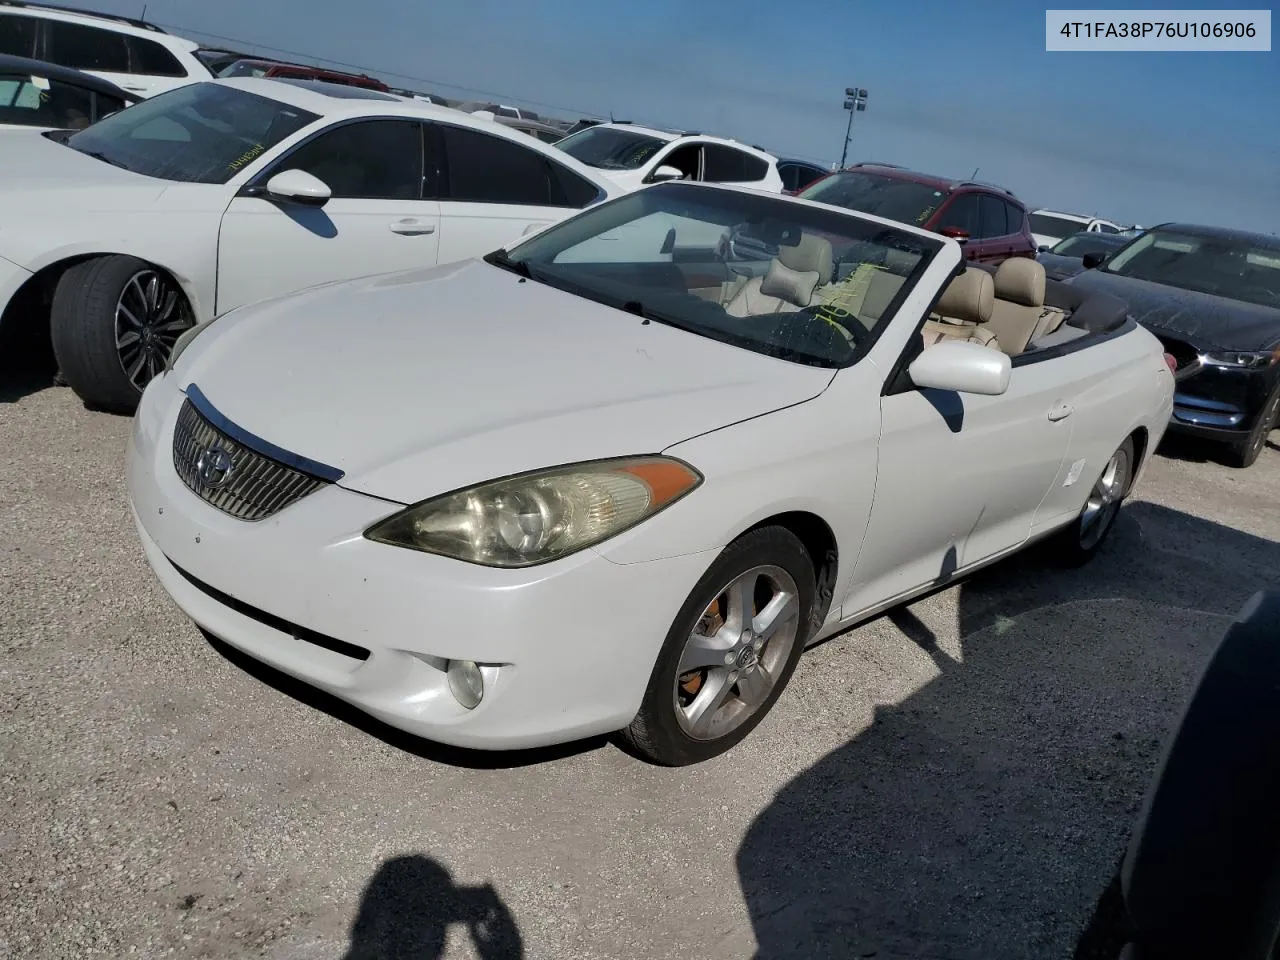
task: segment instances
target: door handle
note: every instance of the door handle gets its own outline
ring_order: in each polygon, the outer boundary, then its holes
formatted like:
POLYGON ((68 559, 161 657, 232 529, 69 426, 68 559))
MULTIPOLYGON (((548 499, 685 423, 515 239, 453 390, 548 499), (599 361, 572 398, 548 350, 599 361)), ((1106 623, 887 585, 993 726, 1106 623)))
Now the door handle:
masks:
POLYGON ((1070 416, 1075 411, 1071 404, 1065 401, 1060 401, 1051 408, 1048 413, 1048 419, 1053 422, 1060 421, 1070 416))
POLYGON ((394 233, 407 236, 426 235, 434 233, 436 229, 435 225, 415 218, 406 218, 390 223, 388 228, 394 233))

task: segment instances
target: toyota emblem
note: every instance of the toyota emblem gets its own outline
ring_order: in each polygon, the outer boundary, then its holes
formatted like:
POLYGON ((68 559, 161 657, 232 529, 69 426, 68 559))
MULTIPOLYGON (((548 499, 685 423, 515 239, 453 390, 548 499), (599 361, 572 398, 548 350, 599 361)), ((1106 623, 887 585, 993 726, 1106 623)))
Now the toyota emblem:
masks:
POLYGON ((228 480, 234 469, 234 463, 230 455, 220 442, 216 441, 201 452, 196 464, 196 474, 202 485, 208 488, 216 488, 221 486, 228 480))

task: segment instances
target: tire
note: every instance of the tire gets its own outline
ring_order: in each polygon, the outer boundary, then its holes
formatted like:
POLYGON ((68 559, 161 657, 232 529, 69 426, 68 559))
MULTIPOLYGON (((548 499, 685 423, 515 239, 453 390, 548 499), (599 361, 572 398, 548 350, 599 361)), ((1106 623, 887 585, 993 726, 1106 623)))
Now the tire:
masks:
POLYGON ((747 736, 771 709, 790 679, 812 629, 811 616, 816 593, 814 563, 800 540, 784 527, 770 526, 750 531, 726 547, 695 586, 676 617, 659 654, 637 716, 622 734, 627 744, 644 759, 666 766, 681 766, 704 761, 727 751, 747 736), (750 604, 753 631, 740 630, 750 604), (749 685, 739 683, 738 678, 754 677, 749 685), (743 603, 734 613, 734 601, 743 603))
POLYGON ((1082 566, 1094 557, 1111 533, 1123 502, 1129 491, 1137 469, 1134 438, 1130 435, 1114 452, 1095 481, 1080 513, 1072 523, 1057 534, 1051 542, 1051 549, 1055 560, 1062 566, 1073 567, 1082 566))
POLYGON ((1232 444, 1225 459, 1230 466, 1241 469, 1250 467, 1256 462, 1265 446, 1270 433, 1280 420, 1280 386, 1279 384, 1268 398, 1248 435, 1242 440, 1232 444))
POLYGON ((54 294, 51 312, 51 332, 54 351, 63 379, 88 406, 126 414, 133 412, 147 383, 162 371, 175 340, 195 322, 192 311, 180 288, 168 275, 144 261, 129 256, 113 255, 85 261, 69 268, 60 278, 54 294))

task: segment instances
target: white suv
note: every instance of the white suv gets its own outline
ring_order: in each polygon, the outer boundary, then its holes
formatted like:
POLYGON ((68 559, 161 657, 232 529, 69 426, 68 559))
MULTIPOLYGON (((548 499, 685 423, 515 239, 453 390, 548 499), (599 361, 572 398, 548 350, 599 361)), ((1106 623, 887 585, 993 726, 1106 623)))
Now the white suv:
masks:
POLYGON ((1117 234, 1123 232, 1123 228, 1112 222, 1092 216, 1042 209, 1030 212, 1030 227, 1038 248, 1042 251, 1056 244, 1059 240, 1078 232, 1087 232, 1117 234))
POLYGON ((80 70, 110 81, 136 95, 147 97, 194 81, 211 79, 212 74, 195 55, 198 43, 168 34, 153 24, 130 18, 13 0, 0 0, 0 53, 37 59, 80 70))
POLYGON ((696 133, 666 131, 623 122, 612 122, 590 126, 559 141, 556 146, 582 163, 598 168, 602 174, 626 189, 636 189, 647 184, 680 179, 739 185, 780 194, 785 187, 777 168, 777 158, 759 149, 728 139, 696 133))

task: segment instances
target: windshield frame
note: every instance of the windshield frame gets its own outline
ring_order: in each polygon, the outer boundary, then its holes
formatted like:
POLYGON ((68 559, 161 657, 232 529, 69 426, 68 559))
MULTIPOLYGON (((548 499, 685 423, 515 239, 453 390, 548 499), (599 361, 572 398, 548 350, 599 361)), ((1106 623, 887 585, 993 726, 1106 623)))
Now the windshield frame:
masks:
MULTIPOLYGON (((1215 251, 1242 253, 1246 257, 1253 252, 1280 261, 1280 243, 1273 245, 1255 242, 1251 237, 1224 235, 1208 235, 1192 232, 1184 232, 1172 227, 1147 229, 1142 235, 1133 238, 1098 268, 1103 273, 1202 295, 1215 297, 1260 308, 1280 311, 1280 294, 1271 302, 1245 298, 1235 293, 1208 289, 1184 282, 1176 283, 1164 278, 1158 279, 1123 271, 1132 259, 1162 239, 1195 244, 1196 250, 1188 252, 1187 256, 1199 256, 1205 246, 1215 251)), ((1184 279, 1190 275, 1180 271, 1177 278, 1184 279)), ((1277 279, 1280 280, 1280 267, 1276 267, 1277 279)))
MULTIPOLYGON (((483 258, 489 264, 597 303, 664 324, 707 339, 801 365, 837 370, 853 366, 863 360, 895 319, 902 306, 947 245, 945 239, 894 224, 882 224, 865 215, 826 208, 783 196, 678 181, 664 183, 615 197, 483 258), (759 211, 799 227, 802 231, 849 239, 849 249, 891 236, 902 246, 882 244, 883 250, 909 250, 920 257, 874 322, 852 346, 852 354, 845 359, 825 357, 698 323, 689 317, 678 317, 611 289, 617 283, 600 277, 593 285, 572 269, 556 272, 554 258, 579 245, 655 214, 680 216, 660 208, 630 216, 628 207, 637 207, 655 198, 674 204, 737 206, 736 218, 750 215, 741 211, 759 211)), ((817 302, 793 312, 821 311, 822 303, 817 302)))
POLYGON ((635 172, 643 169, 654 160, 671 141, 652 134, 638 130, 624 129, 607 125, 594 125, 582 129, 557 141, 554 146, 579 162, 594 169, 616 172, 635 172), (634 150, 642 145, 647 146, 652 145, 652 149, 638 162, 631 165, 619 164, 607 164, 581 158, 568 147, 604 137, 614 137, 621 141, 630 141, 634 150))
MULTIPOLYGON (((313 131, 326 117, 290 102, 215 81, 201 81, 174 88, 133 104, 57 141, 66 147, 145 177, 167 183, 213 186, 226 186, 273 157, 299 137, 313 131), (166 119, 190 134, 183 122, 170 117, 170 112, 183 109, 187 98, 197 97, 202 89, 221 91, 215 95, 228 97, 226 102, 265 107, 272 113, 268 133, 283 117, 292 117, 297 123, 285 123, 286 130, 277 137, 255 141, 245 140, 245 133, 252 135, 252 131, 217 131, 202 119, 198 121, 216 135, 243 140, 236 155, 226 154, 226 163, 213 174, 213 165, 206 166, 201 176, 186 175, 190 170, 169 169, 186 160, 177 155, 164 163, 151 162, 147 168, 139 169, 128 161, 143 158, 154 162, 154 157, 139 151, 103 150, 108 146, 126 144, 133 138, 129 135, 141 126, 166 119), (113 138, 101 143, 95 142, 105 134, 113 138)), ((173 142, 195 144, 190 139, 173 142)), ((199 150, 191 150, 192 155, 199 155, 199 150)))

